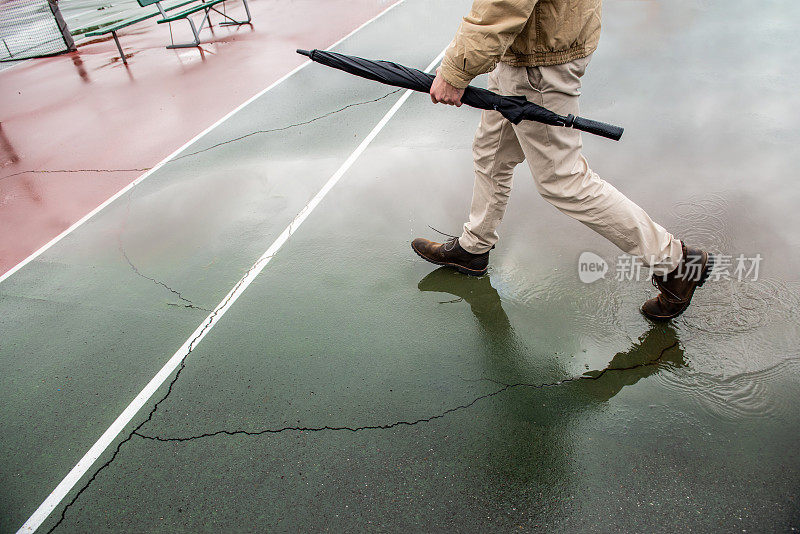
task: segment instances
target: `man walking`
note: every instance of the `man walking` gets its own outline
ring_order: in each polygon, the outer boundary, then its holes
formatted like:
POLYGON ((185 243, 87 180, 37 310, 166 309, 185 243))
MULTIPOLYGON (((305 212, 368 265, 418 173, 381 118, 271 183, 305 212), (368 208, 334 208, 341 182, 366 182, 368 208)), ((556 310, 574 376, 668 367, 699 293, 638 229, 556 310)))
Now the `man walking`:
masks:
MULTIPOLYGON (((489 252, 498 240, 497 229, 503 217, 510 193, 514 166, 527 159, 538 190, 542 197, 562 212, 576 219, 611 241, 625 252, 641 258, 654 272, 653 281, 660 291, 658 296, 645 302, 641 309, 648 318, 665 321, 681 314, 688 306, 696 288, 702 286, 712 268, 713 258, 706 252, 685 245, 650 218, 645 211, 592 171, 581 153, 582 141, 577 130, 527 121, 514 125, 495 111, 484 111, 473 145, 475 180, 471 210, 461 236, 440 244, 417 237, 412 243, 413 251, 434 264, 451 266, 466 274, 478 276, 487 272, 489 252)), ((463 20, 438 70, 430 92, 432 102, 460 106, 464 89, 474 77, 490 71, 488 89, 504 95, 523 95, 530 101, 563 115, 579 115, 580 80, 599 41, 601 22, 601 0, 475 0, 470 12, 463 20)))

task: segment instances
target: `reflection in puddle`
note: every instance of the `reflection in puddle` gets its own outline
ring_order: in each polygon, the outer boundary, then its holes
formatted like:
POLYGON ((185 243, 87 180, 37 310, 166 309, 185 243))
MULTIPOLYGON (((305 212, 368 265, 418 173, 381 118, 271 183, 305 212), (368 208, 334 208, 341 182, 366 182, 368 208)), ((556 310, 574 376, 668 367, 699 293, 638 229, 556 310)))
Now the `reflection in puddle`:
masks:
POLYGON ((10 165, 18 163, 20 160, 19 156, 11 143, 7 137, 3 129, 2 123, 0 123, 0 167, 4 167, 10 165))
MULTIPOLYGON (((656 384, 670 391, 676 391, 712 418, 733 421, 743 418, 783 416, 792 408, 794 388, 786 383, 800 375, 800 355, 794 345, 797 332, 786 330, 786 322, 800 307, 799 292, 789 284, 768 279, 755 282, 718 282, 690 319, 683 319, 675 324, 652 324, 627 351, 617 353, 604 368, 589 371, 579 380, 572 378, 558 383, 571 386, 571 403, 583 398, 574 408, 580 410, 582 404, 608 401, 628 385, 635 384, 644 378, 657 375, 656 384), (691 359, 684 354, 684 347, 689 341, 693 351, 691 359), (761 357, 751 360, 745 359, 751 349, 761 357), (783 334, 777 337, 769 335, 771 325, 783 334), (760 348, 773 350, 773 354, 764 355, 760 348)), ((488 276, 478 278, 463 276, 448 268, 439 268, 419 281, 419 290, 446 293, 457 298, 441 300, 442 305, 468 303, 489 344, 485 372, 500 384, 539 388, 542 384, 530 384, 531 369, 524 364, 532 351, 515 331, 488 276)), ((587 288, 589 299, 575 298, 574 305, 578 310, 591 309, 590 302, 603 302, 595 292, 607 293, 625 289, 608 283, 587 288)), ((596 310, 594 314, 600 328, 612 329, 610 310, 596 310)), ((557 279, 538 283, 537 294, 541 296, 557 290, 543 288, 547 285, 561 286, 557 279)), ((559 369, 560 376, 569 376, 567 369, 559 369)))
MULTIPOLYGON (((674 329, 668 325, 652 325, 628 351, 617 353, 604 368, 586 372, 581 376, 559 381, 564 384, 575 382, 582 392, 589 394, 594 400, 605 401, 617 394, 624 386, 633 384, 666 368, 673 369, 686 366, 683 350, 674 329)), ((440 302, 444 304, 463 302, 469 303, 472 312, 493 347, 487 365, 492 371, 496 364, 492 361, 495 356, 503 355, 505 360, 513 363, 516 356, 521 356, 520 361, 524 361, 524 355, 531 352, 524 341, 517 336, 503 307, 497 290, 491 285, 490 276, 470 277, 462 275, 449 268, 443 267, 432 272, 420 281, 418 286, 420 290, 447 293, 458 298, 440 302)), ((539 384, 527 384, 530 380, 527 369, 503 368, 503 384, 516 384, 538 388, 539 384)))
MULTIPOLYGON (((429 274, 418 283, 419 290, 446 293, 457 299, 443 298, 439 302, 453 302, 442 306, 459 305, 461 299, 470 306, 487 343, 482 371, 483 380, 506 388, 502 394, 495 397, 480 416, 487 430, 470 438, 478 444, 463 453, 463 461, 486 481, 484 486, 475 488, 483 501, 474 503, 480 509, 511 509, 518 520, 515 508, 534 517, 546 517, 550 528, 569 513, 573 496, 578 493, 582 478, 576 475, 576 444, 585 438, 581 426, 587 418, 593 421, 607 406, 607 402, 625 388, 653 375, 668 374, 687 365, 682 347, 675 329, 668 325, 650 325, 644 334, 625 351, 617 353, 601 368, 576 376, 546 383, 525 364, 532 351, 528 343, 518 335, 504 309, 498 291, 490 284, 490 276, 476 278, 465 276, 445 267, 429 274)), ((540 357, 560 365, 562 358, 549 354, 540 357)), ((557 375, 570 377, 570 372, 561 367, 557 375)), ((622 425, 632 424, 628 418, 622 425)))
POLYGON ((91 81, 85 67, 82 59, 79 54, 80 53, 75 52, 70 54, 73 63, 81 79, 84 83, 88 83, 91 81))

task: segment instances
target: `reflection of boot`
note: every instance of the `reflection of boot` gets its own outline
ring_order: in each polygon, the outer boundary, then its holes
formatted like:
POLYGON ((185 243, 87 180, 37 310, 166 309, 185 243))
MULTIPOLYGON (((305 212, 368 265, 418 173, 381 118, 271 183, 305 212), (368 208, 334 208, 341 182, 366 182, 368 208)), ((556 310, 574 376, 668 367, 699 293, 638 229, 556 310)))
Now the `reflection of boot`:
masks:
POLYGON ((490 277, 483 277, 479 278, 459 276, 457 272, 447 268, 440 268, 430 273, 419 282, 418 287, 421 291, 430 291, 447 293, 461 298, 471 306, 471 310, 483 328, 490 333, 508 332, 511 328, 508 317, 503 309, 499 295, 490 282, 490 277))
POLYGON ((684 354, 676 333, 671 326, 654 326, 645 334, 627 351, 616 354, 605 369, 586 372, 580 385, 594 397, 602 401, 608 400, 619 392, 624 386, 636 384, 641 379, 657 373, 664 367, 670 367, 674 368, 685 367, 684 354))

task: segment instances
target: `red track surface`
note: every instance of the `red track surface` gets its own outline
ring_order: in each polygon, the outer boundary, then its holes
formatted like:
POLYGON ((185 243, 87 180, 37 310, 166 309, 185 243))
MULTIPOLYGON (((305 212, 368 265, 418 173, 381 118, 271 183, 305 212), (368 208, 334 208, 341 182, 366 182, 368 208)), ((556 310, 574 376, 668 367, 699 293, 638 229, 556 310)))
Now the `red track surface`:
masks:
MULTIPOLYGON (((169 28, 149 20, 122 31, 120 38, 130 64, 124 67, 111 37, 80 44, 77 53, 29 61, 0 73, 0 275, 17 264, 162 159, 243 102, 306 60, 294 52, 296 48, 325 48, 394 3, 384 0, 311 0, 288 2, 280 0, 250 0, 253 26, 219 27, 201 33, 202 48, 165 50, 170 38, 169 28)), ((176 42, 190 39, 187 23, 173 23, 176 42)), ((231 2, 231 13, 242 11, 241 4, 231 2)))

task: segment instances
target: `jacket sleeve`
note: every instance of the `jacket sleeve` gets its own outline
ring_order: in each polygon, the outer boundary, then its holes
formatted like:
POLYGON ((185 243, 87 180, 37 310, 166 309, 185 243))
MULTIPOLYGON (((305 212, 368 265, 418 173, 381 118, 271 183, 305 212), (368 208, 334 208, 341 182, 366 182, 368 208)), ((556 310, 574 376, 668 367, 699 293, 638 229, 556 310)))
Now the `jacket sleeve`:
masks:
POLYGON ((492 71, 496 64, 528 21, 538 0, 474 0, 471 10, 461 23, 455 37, 446 51, 441 65, 443 78, 450 84, 458 88, 465 88, 475 76, 492 71))

